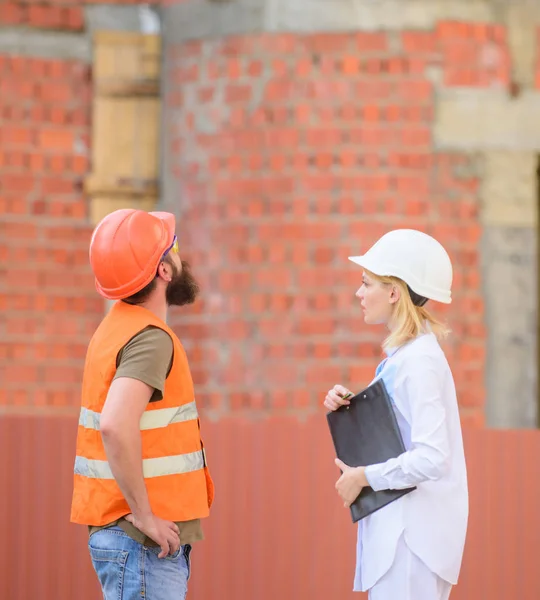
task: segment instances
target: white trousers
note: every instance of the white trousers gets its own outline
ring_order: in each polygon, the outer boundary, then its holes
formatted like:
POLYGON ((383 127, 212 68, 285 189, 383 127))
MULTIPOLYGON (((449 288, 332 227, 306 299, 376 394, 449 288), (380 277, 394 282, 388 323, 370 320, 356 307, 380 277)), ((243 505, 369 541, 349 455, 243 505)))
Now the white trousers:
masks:
POLYGON ((402 535, 397 547, 393 564, 387 572, 369 591, 368 596, 369 600, 448 600, 451 591, 452 585, 434 574, 407 546, 402 535))

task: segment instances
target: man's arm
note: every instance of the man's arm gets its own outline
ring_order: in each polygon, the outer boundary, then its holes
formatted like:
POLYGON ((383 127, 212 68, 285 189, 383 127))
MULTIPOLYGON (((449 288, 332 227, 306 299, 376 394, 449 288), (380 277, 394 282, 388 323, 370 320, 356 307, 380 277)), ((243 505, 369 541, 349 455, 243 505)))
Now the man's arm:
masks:
POLYGON ((100 429, 108 460, 113 474, 120 488, 134 515, 141 517, 146 516, 151 513, 146 487, 144 482, 142 464, 142 450, 140 428, 140 421, 154 390, 141 381, 129 378, 119 378, 114 380, 110 388, 100 419, 100 429))
POLYGON ((140 420, 154 391, 152 387, 139 380, 120 376, 112 382, 100 419, 100 428, 106 454, 112 472, 132 512, 125 518, 161 546, 162 550, 159 556, 163 557, 176 551, 179 545, 178 528, 174 523, 160 519, 152 513, 143 476, 140 420))

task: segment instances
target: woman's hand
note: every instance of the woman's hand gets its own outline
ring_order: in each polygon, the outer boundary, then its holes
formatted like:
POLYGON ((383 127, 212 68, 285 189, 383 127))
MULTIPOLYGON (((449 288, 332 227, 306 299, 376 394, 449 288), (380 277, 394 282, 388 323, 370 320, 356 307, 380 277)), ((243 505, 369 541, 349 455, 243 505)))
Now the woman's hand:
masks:
POLYGON ((357 498, 360 494, 363 488, 369 486, 369 483, 365 475, 365 467, 350 467, 338 459, 334 459, 336 464, 342 471, 342 474, 336 483, 336 489, 339 495, 344 502, 344 507, 349 507, 357 498))
POLYGON ((353 393, 341 385, 337 384, 332 389, 328 391, 324 401, 324 405, 328 410, 332 411, 336 410, 342 406, 351 404, 347 398, 353 396, 353 393))

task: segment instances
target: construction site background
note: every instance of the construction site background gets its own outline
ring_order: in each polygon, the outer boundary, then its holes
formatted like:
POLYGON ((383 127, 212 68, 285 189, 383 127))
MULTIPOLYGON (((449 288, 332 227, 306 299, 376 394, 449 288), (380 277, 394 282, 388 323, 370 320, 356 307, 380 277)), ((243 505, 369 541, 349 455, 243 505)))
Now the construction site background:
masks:
POLYGON ((368 384, 380 359, 383 331, 364 327, 354 294, 360 281, 347 256, 361 253, 388 229, 413 226, 435 236, 447 247, 455 266, 454 302, 437 312, 454 331, 444 346, 455 376, 465 437, 471 501, 470 525, 461 580, 452 600, 536 600, 539 595, 536 561, 540 539, 540 501, 538 407, 538 210, 540 189, 540 4, 529 0, 171 0, 149 4, 56 0, 1 0, 0 5, 0 526, 0 599, 91 600, 101 597, 86 549, 87 531, 68 522, 82 371, 87 343, 109 306, 97 295, 87 257, 93 225, 106 213, 125 206, 173 211, 178 217, 180 248, 203 286, 201 298, 192 308, 171 311, 170 322, 185 346, 193 372, 209 461, 217 486, 215 509, 205 525, 206 540, 194 547, 191 599, 316 600, 361 597, 352 593, 355 529, 334 490, 336 470, 322 402, 327 389, 338 382, 357 390, 368 384))

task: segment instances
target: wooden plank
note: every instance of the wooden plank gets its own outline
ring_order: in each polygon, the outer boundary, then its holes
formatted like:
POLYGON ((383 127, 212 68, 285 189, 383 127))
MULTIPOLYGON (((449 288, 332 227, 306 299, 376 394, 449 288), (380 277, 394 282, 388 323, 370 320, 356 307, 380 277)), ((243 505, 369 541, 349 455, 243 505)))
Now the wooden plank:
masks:
POLYGON ((116 210, 128 208, 138 209, 148 211, 155 210, 157 197, 152 195, 137 197, 128 195, 124 196, 99 195, 93 197, 90 209, 90 217, 93 223, 97 223, 108 214, 116 210))
POLYGON ((158 197, 159 188, 157 179, 131 178, 112 177, 108 180, 95 175, 91 175, 86 179, 84 187, 86 193, 93 196, 106 194, 114 196, 127 195, 135 197, 152 195, 154 197, 158 197))
POLYGON ((85 180, 85 190, 91 199, 91 216, 94 223, 107 214, 118 208, 133 206, 150 210, 154 207, 159 195, 159 137, 161 104, 160 93, 161 37, 131 32, 99 31, 93 36, 95 42, 92 163, 94 172, 85 180))
MULTIPOLYGON (((159 37, 133 33, 124 33, 116 32, 111 35, 97 36, 95 47, 93 77, 98 84, 101 80, 124 79, 136 81, 140 79, 147 80, 159 80, 161 64, 161 41, 159 37)), ((111 34, 111 32, 102 32, 106 34, 111 34)))
POLYGON ((107 180, 140 178, 153 180, 157 178, 158 170, 160 103, 158 99, 152 98, 96 98, 94 108, 94 143, 92 148, 94 172, 97 176, 107 180))
POLYGON ((138 32, 132 32, 112 30, 101 30, 94 32, 93 40, 95 45, 103 46, 104 45, 112 45, 125 46, 130 44, 144 46, 149 52, 160 53, 162 45, 161 37, 157 35, 142 34, 138 32))
POLYGON ((117 81, 109 80, 97 82, 94 89, 99 96, 116 97, 156 97, 159 93, 159 82, 155 80, 140 81, 124 80, 117 81))

